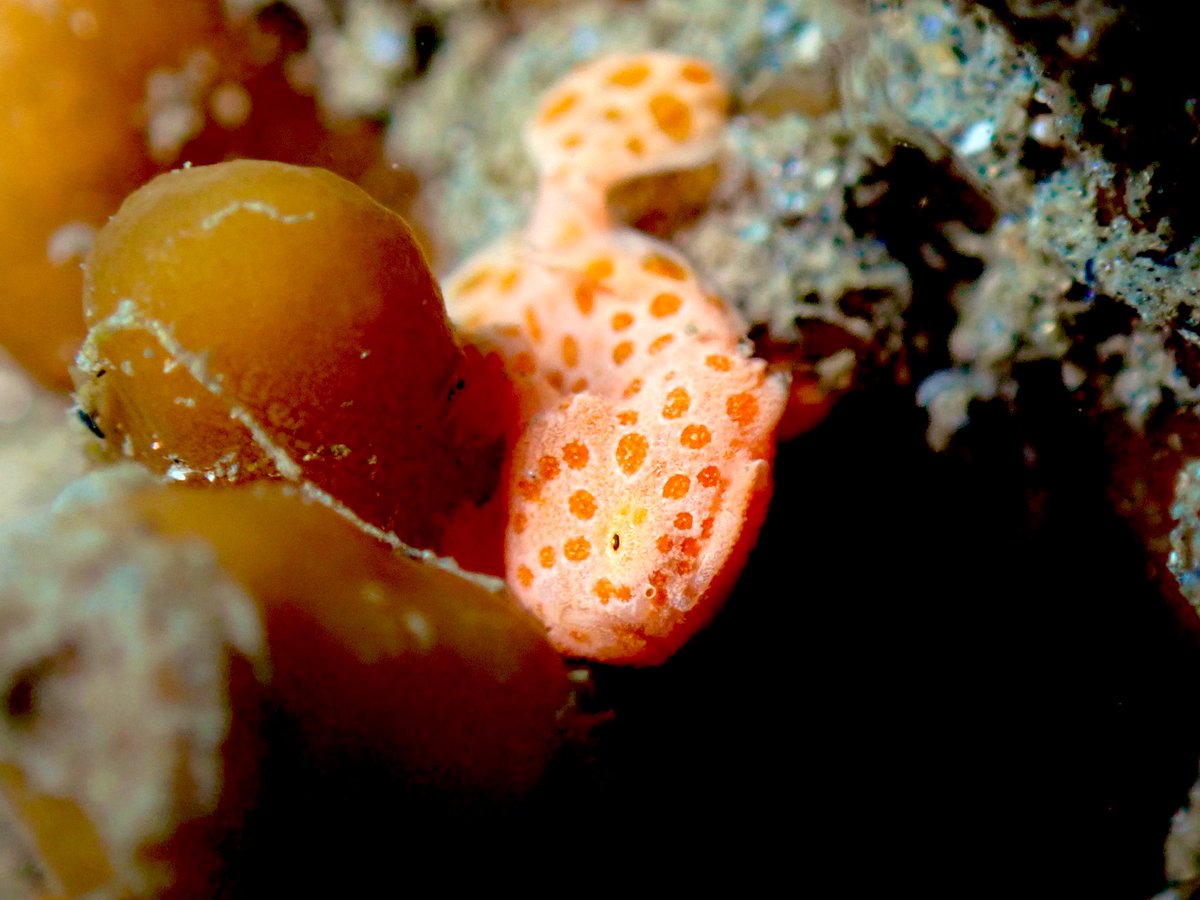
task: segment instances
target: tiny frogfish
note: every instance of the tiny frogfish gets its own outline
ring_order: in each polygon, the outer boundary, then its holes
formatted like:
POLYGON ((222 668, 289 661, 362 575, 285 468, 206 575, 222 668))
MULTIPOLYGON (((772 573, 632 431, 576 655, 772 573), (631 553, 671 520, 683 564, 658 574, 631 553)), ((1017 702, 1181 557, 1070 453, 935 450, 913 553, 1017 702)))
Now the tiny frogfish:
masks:
POLYGON ((634 230, 615 227, 607 211, 608 191, 620 181, 654 172, 697 167, 715 157, 725 119, 728 93, 707 63, 663 52, 603 57, 568 74, 542 101, 525 135, 541 179, 530 227, 469 259, 445 283, 448 312, 465 339, 500 355, 516 389, 520 419, 505 475, 508 507, 505 544, 505 577, 520 600, 545 623, 555 647, 567 654, 606 662, 661 663, 713 616, 737 579, 763 519, 770 494, 775 429, 787 401, 788 381, 751 356, 740 316, 705 289, 695 272, 675 249, 634 230))

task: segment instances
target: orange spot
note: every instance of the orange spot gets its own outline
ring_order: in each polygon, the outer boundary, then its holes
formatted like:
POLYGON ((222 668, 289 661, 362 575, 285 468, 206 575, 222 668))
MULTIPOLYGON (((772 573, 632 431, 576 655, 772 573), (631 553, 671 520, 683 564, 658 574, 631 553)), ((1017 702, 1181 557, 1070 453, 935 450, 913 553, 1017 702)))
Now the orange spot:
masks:
POLYGON ((617 365, 624 363, 633 353, 633 344, 629 341, 622 341, 615 346, 612 353, 613 362, 617 365))
POLYGON ((697 480, 700 485, 706 488, 716 487, 721 482, 721 477, 719 469, 714 466, 707 466, 700 471, 697 476, 697 480))
POLYGON ((717 371, 726 372, 730 371, 732 367, 731 361, 727 356, 714 354, 707 356, 705 361, 707 366, 717 371))
POLYGON ((543 568, 549 569, 553 567, 555 560, 555 553, 553 547, 549 546, 544 546, 539 552, 539 561, 543 568))
POLYGON ((595 281, 602 281, 610 277, 613 273, 615 269, 613 261, 606 257, 599 257, 590 261, 584 268, 584 274, 586 278, 595 281))
POLYGON ((538 462, 539 473, 544 480, 548 481, 552 480, 558 476, 560 471, 560 464, 557 458, 547 455, 541 457, 538 462))
POLYGON ((501 335, 510 338, 516 338, 521 337, 522 333, 518 325, 507 324, 499 327, 497 332, 501 335))
POLYGON ((513 362, 513 369, 516 374, 520 376, 527 376, 532 375, 535 370, 536 366, 534 359, 530 353, 522 351, 515 356, 513 362))
POLYGON ((691 513, 685 511, 676 514, 673 524, 676 529, 683 530, 690 530, 693 524, 693 518, 691 513))
POLYGON ((678 281, 687 280, 687 270, 677 262, 661 254, 654 253, 647 256, 642 262, 642 269, 651 274, 678 281))
POLYGON ((583 316, 589 316, 593 310, 595 301, 594 296, 595 289, 592 283, 584 281, 579 283, 576 287, 574 296, 575 304, 583 316))
POLYGON ((562 373, 556 370, 553 370, 546 374, 546 380, 556 391, 562 391, 564 386, 564 379, 562 373))
POLYGON ((686 537, 681 543, 680 547, 682 552, 686 555, 692 557, 698 557, 701 548, 699 540, 692 537, 686 537))
POLYGON ((616 592, 616 598, 621 601, 628 602, 631 598, 631 590, 628 586, 622 585, 617 587, 616 592))
POLYGON ((577 470, 583 468, 588 463, 590 454, 588 448, 580 442, 574 441, 565 445, 562 450, 562 456, 569 468, 577 470))
POLYGON ((572 219, 563 224, 558 233, 558 241, 563 244, 568 244, 577 241, 584 233, 584 229, 578 220, 572 219))
POLYGON ((674 336, 670 334, 665 334, 658 337, 648 346, 647 350, 649 354, 656 354, 670 344, 674 340, 674 336))
POLYGON ((697 84, 705 84, 711 82, 714 76, 710 69, 700 63, 692 62, 688 62, 681 67, 680 73, 684 80, 697 84))
POLYGON ((627 329, 633 324, 634 320, 633 316, 627 312, 618 312, 612 316, 611 325, 613 331, 619 332, 627 329))
POLYGON ((522 565, 517 568, 517 580, 523 587, 528 588, 531 586, 533 579, 533 572, 527 567, 522 565))
POLYGON ((579 393, 585 391, 588 387, 588 380, 585 378, 578 378, 571 386, 571 391, 574 393, 579 393))
POLYGON ((628 410, 622 411, 618 414, 618 422, 622 425, 629 426, 636 425, 638 421, 638 412, 631 410, 628 410))
POLYGON ((535 343, 540 343, 542 336, 542 332, 540 324, 532 307, 526 306, 524 312, 526 326, 530 336, 535 343))
POLYGON ((539 498, 540 494, 540 486, 538 482, 527 479, 520 479, 517 483, 517 491, 520 496, 527 501, 533 501, 539 498))
POLYGON ((682 102, 675 95, 668 93, 661 93, 651 98, 649 106, 656 123, 662 131, 675 141, 681 142, 687 139, 691 132, 691 112, 687 105, 682 102))
POLYGON ((478 288, 491 277, 491 270, 487 268, 481 268, 462 281, 459 285, 457 291, 460 295, 468 293, 478 288))
POLYGON ((653 588, 651 599, 654 604, 660 606, 664 605, 669 601, 665 590, 666 586, 667 578, 666 574, 660 570, 653 571, 648 579, 653 588))
POLYGON ((664 318, 674 314, 679 310, 682 304, 681 298, 677 295, 670 293, 661 293, 653 298, 649 307, 651 315, 657 318, 664 318))
POLYGON ((620 468, 627 475, 633 475, 641 466, 645 460, 649 447, 648 441, 643 435, 636 433, 630 433, 621 437, 616 448, 615 457, 620 468))
POLYGON ((571 91, 563 95, 543 108, 540 120, 544 123, 549 123, 560 117, 576 105, 579 96, 571 91))
POLYGON ((644 142, 640 138, 633 136, 626 140, 626 147, 633 156, 641 156, 645 150, 644 142))
POLYGON ((669 477, 665 483, 662 492, 662 496, 666 499, 681 499, 686 496, 690 488, 690 480, 686 475, 676 474, 669 477))
POLYGON ((664 534, 659 536, 656 542, 656 546, 659 552, 664 555, 670 552, 673 546, 672 538, 668 534, 664 534))
POLYGON ((644 81, 650 74, 650 67, 645 62, 633 62, 613 72, 609 77, 609 82, 614 85, 624 87, 633 87, 644 81))
POLYGON ((621 110, 615 107, 608 107, 604 113, 605 119, 609 121, 619 121, 623 116, 621 110))
POLYGON ((697 450, 701 449, 711 442, 712 436, 710 431, 704 425, 698 425, 692 424, 685 427, 681 433, 680 442, 683 447, 690 449, 697 450))
POLYGON ((643 386, 643 381, 639 378, 635 378, 627 385, 623 392, 623 399, 629 399, 637 395, 641 390, 643 386))
POLYGON ((579 352, 578 344, 575 338, 570 335, 563 337, 561 354, 564 364, 568 367, 573 367, 577 365, 579 352))
POLYGON ((597 505, 593 496, 587 490, 578 490, 570 496, 568 503, 569 509, 573 515, 582 520, 586 520, 593 517, 597 509, 597 505))
POLYGON ((714 525, 714 517, 706 517, 701 524, 701 539, 706 539, 711 536, 714 525))
POLYGON ((728 416, 741 427, 747 427, 754 421, 758 413, 758 403, 756 398, 748 392, 743 392, 731 396, 727 398, 726 408, 728 416))
POLYGON ((675 561, 674 568, 677 574, 681 575, 685 575, 691 572, 695 568, 695 564, 690 559, 680 559, 675 561))
POLYGON ((512 524, 513 531, 517 534, 521 534, 526 530, 528 523, 528 519, 525 513, 519 512, 513 517, 512 524))
POLYGON ((508 271, 501 279, 499 283, 499 288, 505 292, 509 292, 513 290, 519 281, 520 277, 520 272, 514 269, 508 271))
POLYGON ((591 548, 590 544, 584 537, 576 537, 566 541, 564 545, 563 554, 566 559, 573 562, 580 562, 588 558, 591 548))
POLYGON ((607 604, 612 597, 616 595, 616 588, 610 580, 603 578, 597 581, 594 586, 593 591, 598 598, 601 604, 607 604))
POLYGON ((690 396, 684 388, 677 387, 669 392, 662 410, 662 416, 667 419, 678 419, 688 412, 690 405, 690 396))
POLYGON ((562 147, 566 149, 573 149, 579 146, 583 143, 583 136, 577 133, 573 133, 564 137, 561 142, 562 147))

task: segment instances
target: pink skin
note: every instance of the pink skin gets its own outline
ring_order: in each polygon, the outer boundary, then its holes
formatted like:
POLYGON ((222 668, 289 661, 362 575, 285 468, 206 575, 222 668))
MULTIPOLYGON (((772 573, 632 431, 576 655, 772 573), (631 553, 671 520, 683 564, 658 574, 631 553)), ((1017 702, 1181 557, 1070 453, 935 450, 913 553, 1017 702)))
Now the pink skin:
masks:
POLYGON ((607 57, 570 74, 548 94, 527 135, 543 179, 530 228, 469 260, 446 284, 447 307, 463 333, 483 349, 498 351, 518 392, 519 424, 507 471, 508 509, 505 555, 506 576, 515 593, 546 625, 556 647, 565 654, 604 661, 643 664, 662 662, 714 615, 738 576, 759 529, 769 499, 775 428, 787 402, 787 381, 747 354, 741 318, 703 288, 695 274, 674 249, 637 232, 613 228, 604 203, 611 185, 631 175, 704 163, 717 151, 726 92, 705 64, 662 52, 633 57, 607 57))

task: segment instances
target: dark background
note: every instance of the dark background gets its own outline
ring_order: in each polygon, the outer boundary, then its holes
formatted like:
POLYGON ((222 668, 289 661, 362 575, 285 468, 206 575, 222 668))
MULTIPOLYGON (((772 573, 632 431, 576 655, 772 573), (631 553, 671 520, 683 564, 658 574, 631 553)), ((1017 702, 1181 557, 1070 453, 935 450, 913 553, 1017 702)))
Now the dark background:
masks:
POLYGON ((799 895, 889 896, 914 890, 937 896, 1146 897, 1163 887, 1161 842, 1195 775, 1200 748, 1197 644, 1151 576, 1142 543, 1108 507, 1106 447, 1097 425, 1052 391, 1017 415, 984 406, 950 450, 937 456, 924 446, 925 420, 907 391, 882 384, 845 397, 825 426, 780 449, 772 510, 744 578, 716 623, 661 669, 596 669, 588 710, 602 714, 586 739, 568 749, 535 796, 510 806, 476 802, 455 806, 417 796, 367 759, 316 772, 276 735, 261 817, 244 837, 240 897, 295 890, 347 897, 351 886, 387 896, 419 870, 435 872, 443 883, 569 889, 602 880, 652 888, 735 871, 743 888, 779 880, 799 895))
MULTIPOLYGON (((855 229, 883 240, 914 274, 906 357, 873 364, 822 427, 779 449, 772 510, 747 570, 720 618, 665 666, 646 670, 597 669, 585 708, 596 717, 588 735, 569 747, 535 795, 515 804, 447 803, 414 794, 369 759, 314 771, 277 721, 262 813, 231 852, 242 897, 291 892, 397 894, 420 871, 447 883, 567 893, 604 881, 625 889, 671 888, 733 872, 740 888, 772 884, 798 896, 1040 896, 1144 898, 1164 888, 1162 846, 1173 812, 1183 803, 1200 759, 1200 625, 1172 588, 1162 557, 1146 551, 1147 530, 1113 510, 1140 478, 1153 483, 1164 503, 1177 462, 1152 450, 1171 425, 1169 406, 1144 440, 1098 409, 1095 381, 1069 395, 1053 362, 1017 367, 1017 401, 973 406, 971 425, 940 455, 928 450, 913 385, 945 364, 954 289, 980 272, 941 237, 945 221, 986 231, 997 213, 947 166, 904 147, 876 175, 889 184, 880 201, 850 214, 855 229), (927 242, 950 262, 945 270, 929 270, 920 249, 927 242)), ((1062 39, 1089 22, 1089 3, 992 4, 985 5, 1083 99, 1100 83, 1118 85, 1106 110, 1084 110, 1084 138, 1125 171, 1158 165, 1144 228, 1171 217, 1178 250, 1200 231, 1200 160, 1195 100, 1200 80, 1176 75, 1193 55, 1194 31, 1180 24, 1177 3, 1122 4, 1082 58, 1066 53, 1062 39)), ((1072 326, 1070 359, 1094 373, 1096 343, 1129 327, 1134 311, 1079 284, 1070 298, 1094 303, 1072 326)), ((1037 179, 1070 162, 1066 151, 1029 144, 1028 167, 1037 179)))

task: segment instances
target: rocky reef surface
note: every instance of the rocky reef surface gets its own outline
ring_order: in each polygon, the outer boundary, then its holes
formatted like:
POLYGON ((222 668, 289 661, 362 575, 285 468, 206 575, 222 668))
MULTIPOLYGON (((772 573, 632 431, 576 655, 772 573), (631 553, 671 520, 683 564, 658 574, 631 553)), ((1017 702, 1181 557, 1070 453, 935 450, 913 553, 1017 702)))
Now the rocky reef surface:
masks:
MULTIPOLYGON (((1200 889, 1196 762, 1200 752, 1200 475, 1200 244, 1199 87, 1167 74, 1189 58, 1189 34, 1167 4, 805 0, 327 0, 225 0, 231 11, 269 11, 305 35, 290 69, 332 115, 370 116, 386 129, 386 156, 412 191, 392 200, 413 219, 439 274, 527 221, 536 182, 521 132, 541 93, 571 68, 608 50, 668 49, 705 58, 730 81, 734 113, 717 164, 699 177, 638 179, 613 201, 624 220, 672 242, 750 323, 760 352, 798 361, 838 403, 822 426, 780 448, 775 499, 758 547, 727 611, 671 664, 646 673, 596 668, 590 700, 600 721, 521 810, 434 822, 419 847, 453 833, 474 850, 524 852, 510 826, 516 821, 558 860, 582 858, 619 823, 636 839, 694 849, 697 832, 718 861, 744 862, 747 836, 764 873, 781 868, 866 893, 919 884, 936 894, 973 896, 1006 889, 1094 897, 1194 897, 1200 889), (821 836, 802 844, 762 822, 782 806, 794 830, 821 836)), ((0 520, 38 509, 83 468, 63 401, 32 386, 11 365, 0 372, 0 520)), ((250 885, 301 847, 333 860, 388 846, 389 837, 353 828, 330 843, 294 824, 244 879, 250 885)), ((320 802, 343 813, 371 792, 356 783, 345 796, 320 802)))

